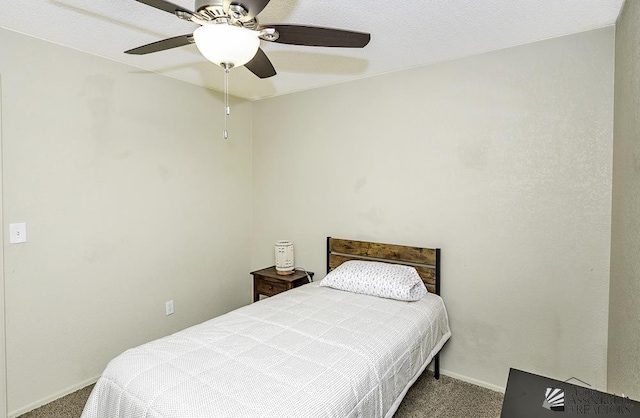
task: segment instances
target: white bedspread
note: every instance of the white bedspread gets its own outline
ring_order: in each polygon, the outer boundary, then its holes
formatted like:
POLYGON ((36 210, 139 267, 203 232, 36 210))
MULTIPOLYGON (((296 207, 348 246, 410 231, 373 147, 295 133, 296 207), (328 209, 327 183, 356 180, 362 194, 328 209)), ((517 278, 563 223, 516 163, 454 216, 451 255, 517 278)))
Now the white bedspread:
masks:
POLYGON ((82 418, 113 418, 296 417, 383 417, 392 415, 409 386, 451 335, 445 308, 441 298, 431 294, 416 302, 404 302, 345 292, 312 283, 244 307, 172 335, 127 351, 110 362, 95 387, 85 407, 82 418))

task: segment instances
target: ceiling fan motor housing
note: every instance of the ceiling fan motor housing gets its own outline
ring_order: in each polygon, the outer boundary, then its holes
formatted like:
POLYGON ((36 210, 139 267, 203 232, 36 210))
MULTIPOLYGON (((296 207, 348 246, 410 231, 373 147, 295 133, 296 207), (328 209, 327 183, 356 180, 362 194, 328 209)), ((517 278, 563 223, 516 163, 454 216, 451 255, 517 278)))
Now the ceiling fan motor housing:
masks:
POLYGON ((228 6, 228 10, 225 11, 223 3, 215 0, 195 0, 195 9, 198 15, 203 16, 207 21, 218 23, 228 23, 233 25, 240 26, 253 30, 257 29, 257 18, 248 16, 247 10, 240 4, 233 3, 228 6))
POLYGON ((200 10, 208 7, 217 8, 219 7, 222 10, 223 6, 222 2, 217 2, 210 0, 195 0, 195 5, 194 9, 197 11, 201 11, 200 10))

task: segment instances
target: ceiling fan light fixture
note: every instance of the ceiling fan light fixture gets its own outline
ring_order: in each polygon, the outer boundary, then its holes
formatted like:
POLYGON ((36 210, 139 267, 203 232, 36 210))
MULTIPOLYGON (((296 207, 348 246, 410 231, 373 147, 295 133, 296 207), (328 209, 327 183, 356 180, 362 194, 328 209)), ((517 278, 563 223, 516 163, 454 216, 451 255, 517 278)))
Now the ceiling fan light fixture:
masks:
POLYGON ((237 26, 226 24, 209 24, 197 28, 193 34, 196 45, 204 57, 210 61, 220 66, 227 64, 235 67, 244 65, 254 57, 260 45, 260 40, 258 37, 258 32, 237 26))

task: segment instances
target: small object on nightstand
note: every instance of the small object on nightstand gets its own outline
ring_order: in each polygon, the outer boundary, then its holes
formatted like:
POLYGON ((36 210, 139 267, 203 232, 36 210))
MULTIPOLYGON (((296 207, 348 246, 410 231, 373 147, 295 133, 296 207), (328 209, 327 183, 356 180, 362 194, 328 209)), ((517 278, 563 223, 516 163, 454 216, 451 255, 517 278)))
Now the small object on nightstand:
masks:
POLYGON ((280 240, 275 242, 275 268, 277 273, 281 275, 288 275, 293 274, 295 270, 294 261, 294 249, 293 242, 291 241, 280 240))
POLYGON ((313 272, 295 271, 291 274, 285 276, 277 273, 275 266, 252 272, 254 283, 254 302, 259 300, 260 295, 268 296, 272 296, 299 286, 309 283, 309 275, 312 279, 314 274, 313 272))

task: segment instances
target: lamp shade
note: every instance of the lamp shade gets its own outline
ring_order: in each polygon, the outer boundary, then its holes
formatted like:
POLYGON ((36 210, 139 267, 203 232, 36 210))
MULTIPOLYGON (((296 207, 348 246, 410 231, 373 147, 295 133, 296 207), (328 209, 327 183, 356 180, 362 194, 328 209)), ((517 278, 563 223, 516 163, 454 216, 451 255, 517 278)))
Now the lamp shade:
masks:
POLYGON ((293 274, 295 266, 294 263, 294 247, 292 241, 276 241, 275 246, 275 261, 276 273, 283 275, 293 274))
POLYGON ((207 24, 196 29, 193 34, 196 45, 203 56, 212 62, 218 65, 225 64, 231 64, 235 67, 244 65, 254 57, 260 45, 260 40, 258 37, 258 32, 240 27, 227 24, 207 24))

